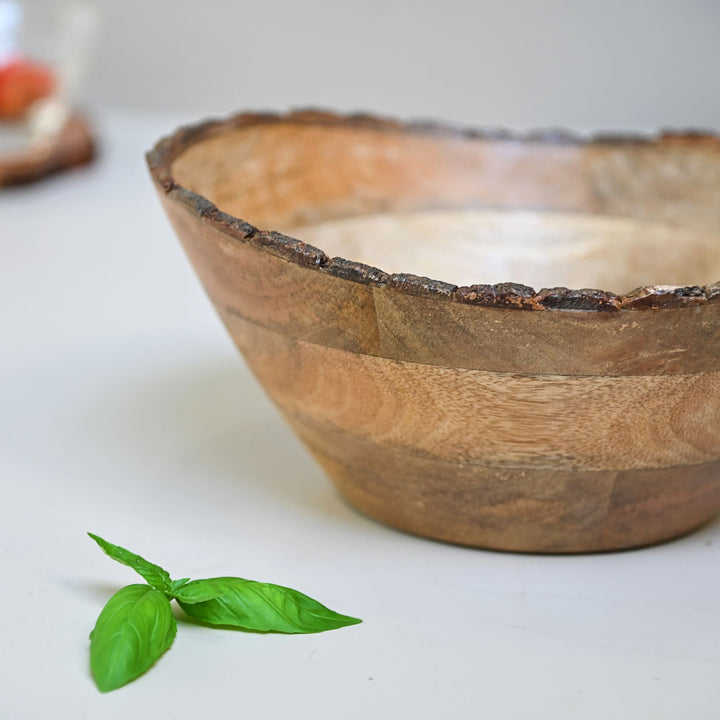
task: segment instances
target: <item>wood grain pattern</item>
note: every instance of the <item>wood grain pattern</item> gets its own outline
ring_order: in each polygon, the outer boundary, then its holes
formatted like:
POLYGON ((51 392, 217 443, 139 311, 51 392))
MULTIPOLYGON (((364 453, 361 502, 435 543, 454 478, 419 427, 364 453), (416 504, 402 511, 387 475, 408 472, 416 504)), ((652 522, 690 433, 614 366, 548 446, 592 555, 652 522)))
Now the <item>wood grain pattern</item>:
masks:
POLYGON ((720 302, 648 313, 517 312, 513 309, 476 306, 402 293, 386 286, 352 282, 324 272, 308 272, 307 268, 251 246, 164 196, 164 207, 210 297, 226 318, 233 314, 297 339, 346 350, 421 363, 502 372, 569 375, 685 374, 720 371, 720 302))
POLYGON ((251 318, 254 322, 297 338, 359 352, 380 353, 377 322, 375 317, 373 292, 371 287, 330 276, 307 272, 305 268, 267 252, 261 252, 247 243, 238 242, 218 229, 209 225, 166 198, 165 208, 209 296, 226 317, 236 316, 251 318))
POLYGON ((719 462, 663 469, 615 471, 570 471, 552 468, 486 467, 434 460, 377 447, 353 437, 326 430, 320 433, 308 424, 289 417, 289 422, 350 504, 382 522, 416 534, 466 545, 525 552, 562 553, 611 550, 650 544, 689 532, 713 518, 720 503, 719 462))
POLYGON ((685 374, 720 371, 720 303, 646 313, 519 312, 512 308, 488 308, 445 302, 379 289, 374 294, 383 355, 417 362, 502 372, 568 375, 612 375, 685 374))
POLYGON ((535 287, 603 288, 618 294, 628 293, 641 284, 691 285, 711 283, 720 276, 720 259, 716 250, 720 244, 720 228, 687 228, 676 223, 577 212, 569 213, 547 211, 463 209, 384 213, 318 223, 289 230, 289 234, 322 249, 328 255, 350 258, 372 266, 380 265, 389 273, 410 273, 421 276, 440 277, 445 281, 459 286, 476 284, 480 277, 485 284, 504 283, 511 277, 516 282, 535 287), (436 242, 425 242, 425 238, 438 237, 436 242))
POLYGON ((720 424, 714 422, 720 402, 720 373, 616 377, 527 376, 443 367, 392 360, 338 350, 295 340, 235 318, 226 320, 234 338, 261 383, 283 412, 304 422, 357 436, 370 443, 430 458, 472 464, 588 470, 622 470, 679 466, 720 460, 720 424))
MULTIPOLYGON (((342 493, 356 507, 390 525, 446 541, 501 549, 540 552, 575 552, 613 549, 656 542, 692 530, 720 509, 720 284, 714 282, 720 259, 720 138, 683 135, 644 140, 578 142, 575 138, 494 137, 359 118, 344 119, 318 112, 283 117, 246 115, 181 131, 158 145, 148 159, 167 212, 212 302, 264 388, 342 493), (589 258, 605 258, 601 276, 631 287, 598 289, 534 288, 481 276, 485 249, 477 251, 478 283, 458 287, 450 276, 434 281, 373 261, 393 241, 393 232, 378 236, 360 215, 433 211, 447 226, 463 207, 486 212, 547 213, 535 224, 549 241, 548 265, 579 279, 589 258), (302 240, 318 241, 346 218, 355 218, 357 257, 335 258, 302 240), (250 224, 282 230, 293 226, 301 241, 250 224), (553 245, 553 223, 565 246, 553 245), (673 276, 686 285, 662 285, 673 276)), ((437 243, 429 256, 442 271, 443 223, 436 230, 411 241, 437 243)), ((517 265, 521 244, 539 252, 530 229, 506 255, 517 265)), ((412 252, 412 243, 398 236, 397 258, 412 252)))
POLYGON ((691 142, 684 138, 670 138, 660 146, 644 142, 601 143, 591 144, 508 139, 465 138, 461 135, 408 132, 400 128, 378 132, 376 128, 344 124, 280 121, 224 131, 189 146, 173 163, 173 177, 180 184, 211 200, 224 210, 259 227, 283 230, 306 224, 385 211, 437 207, 536 208, 596 213, 682 222, 687 227, 718 227, 720 210, 716 202, 720 177, 718 141, 713 137, 691 142))

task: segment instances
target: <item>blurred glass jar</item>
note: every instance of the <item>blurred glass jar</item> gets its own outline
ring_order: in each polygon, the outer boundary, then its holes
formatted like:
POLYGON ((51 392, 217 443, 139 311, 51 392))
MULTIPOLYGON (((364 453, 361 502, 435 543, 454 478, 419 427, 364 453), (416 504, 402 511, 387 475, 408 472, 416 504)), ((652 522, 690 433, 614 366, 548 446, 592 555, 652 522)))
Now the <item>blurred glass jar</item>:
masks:
POLYGON ((21 154, 52 143, 67 125, 75 102, 79 83, 86 69, 98 22, 96 6, 88 0, 0 0, 0 158, 21 154))

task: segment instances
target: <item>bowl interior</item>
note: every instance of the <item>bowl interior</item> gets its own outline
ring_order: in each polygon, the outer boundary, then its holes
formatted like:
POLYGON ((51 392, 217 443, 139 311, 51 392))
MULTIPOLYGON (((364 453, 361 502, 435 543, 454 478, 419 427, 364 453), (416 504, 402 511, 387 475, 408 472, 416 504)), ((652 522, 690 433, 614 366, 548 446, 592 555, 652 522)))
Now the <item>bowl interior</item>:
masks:
POLYGON ((456 132, 349 121, 342 124, 285 119, 216 132, 194 143, 173 160, 172 174, 181 185, 209 199, 219 208, 262 229, 279 230, 318 247, 327 253, 375 266, 387 272, 413 273, 459 285, 513 281, 537 287, 596 287, 622 294, 642 285, 704 285, 720 279, 720 140, 709 136, 669 136, 656 140, 625 140, 582 143, 550 138, 526 139, 479 137, 456 132))

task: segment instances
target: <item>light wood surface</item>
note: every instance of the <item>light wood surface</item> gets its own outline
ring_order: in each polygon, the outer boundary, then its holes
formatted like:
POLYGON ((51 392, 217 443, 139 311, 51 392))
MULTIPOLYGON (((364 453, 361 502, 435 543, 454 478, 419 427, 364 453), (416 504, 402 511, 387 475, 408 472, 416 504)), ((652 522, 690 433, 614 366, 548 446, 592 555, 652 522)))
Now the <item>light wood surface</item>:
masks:
POLYGON ((669 222, 658 222, 618 216, 521 210, 509 211, 467 209, 385 213, 330 221, 289 229, 289 234, 322 249, 330 256, 340 256, 382 268, 389 273, 408 273, 439 278, 456 285, 470 285, 480 281, 491 284, 513 281, 536 287, 602 288, 619 294, 628 293, 639 285, 688 285, 713 283, 720 275, 720 228, 688 228, 669 222))
POLYGON ((159 146, 149 160, 168 215, 220 316, 264 388, 346 498, 366 513, 409 531, 459 543, 512 550, 558 552, 604 550, 654 542, 683 533, 708 520, 720 507, 720 289, 720 143, 713 137, 672 136, 656 141, 578 142, 561 139, 492 138, 364 119, 348 120, 310 113, 283 119, 250 116, 182 132, 159 146), (545 278, 603 290, 532 289, 517 282, 543 283, 545 278), (250 226, 292 230, 300 241, 250 226), (345 252, 363 265, 330 256, 345 252), (436 280, 405 274, 423 272, 436 280))

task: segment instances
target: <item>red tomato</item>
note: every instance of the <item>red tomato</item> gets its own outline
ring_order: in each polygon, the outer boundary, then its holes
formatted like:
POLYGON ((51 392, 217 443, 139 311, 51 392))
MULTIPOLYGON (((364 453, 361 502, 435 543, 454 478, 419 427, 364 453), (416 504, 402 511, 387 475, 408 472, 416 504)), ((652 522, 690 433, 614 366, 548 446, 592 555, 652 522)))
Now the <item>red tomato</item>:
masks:
POLYGON ((12 119, 22 117, 33 102, 48 95, 52 92, 55 82, 52 71, 46 66, 24 59, 14 59, 0 67, 0 119, 12 119))

